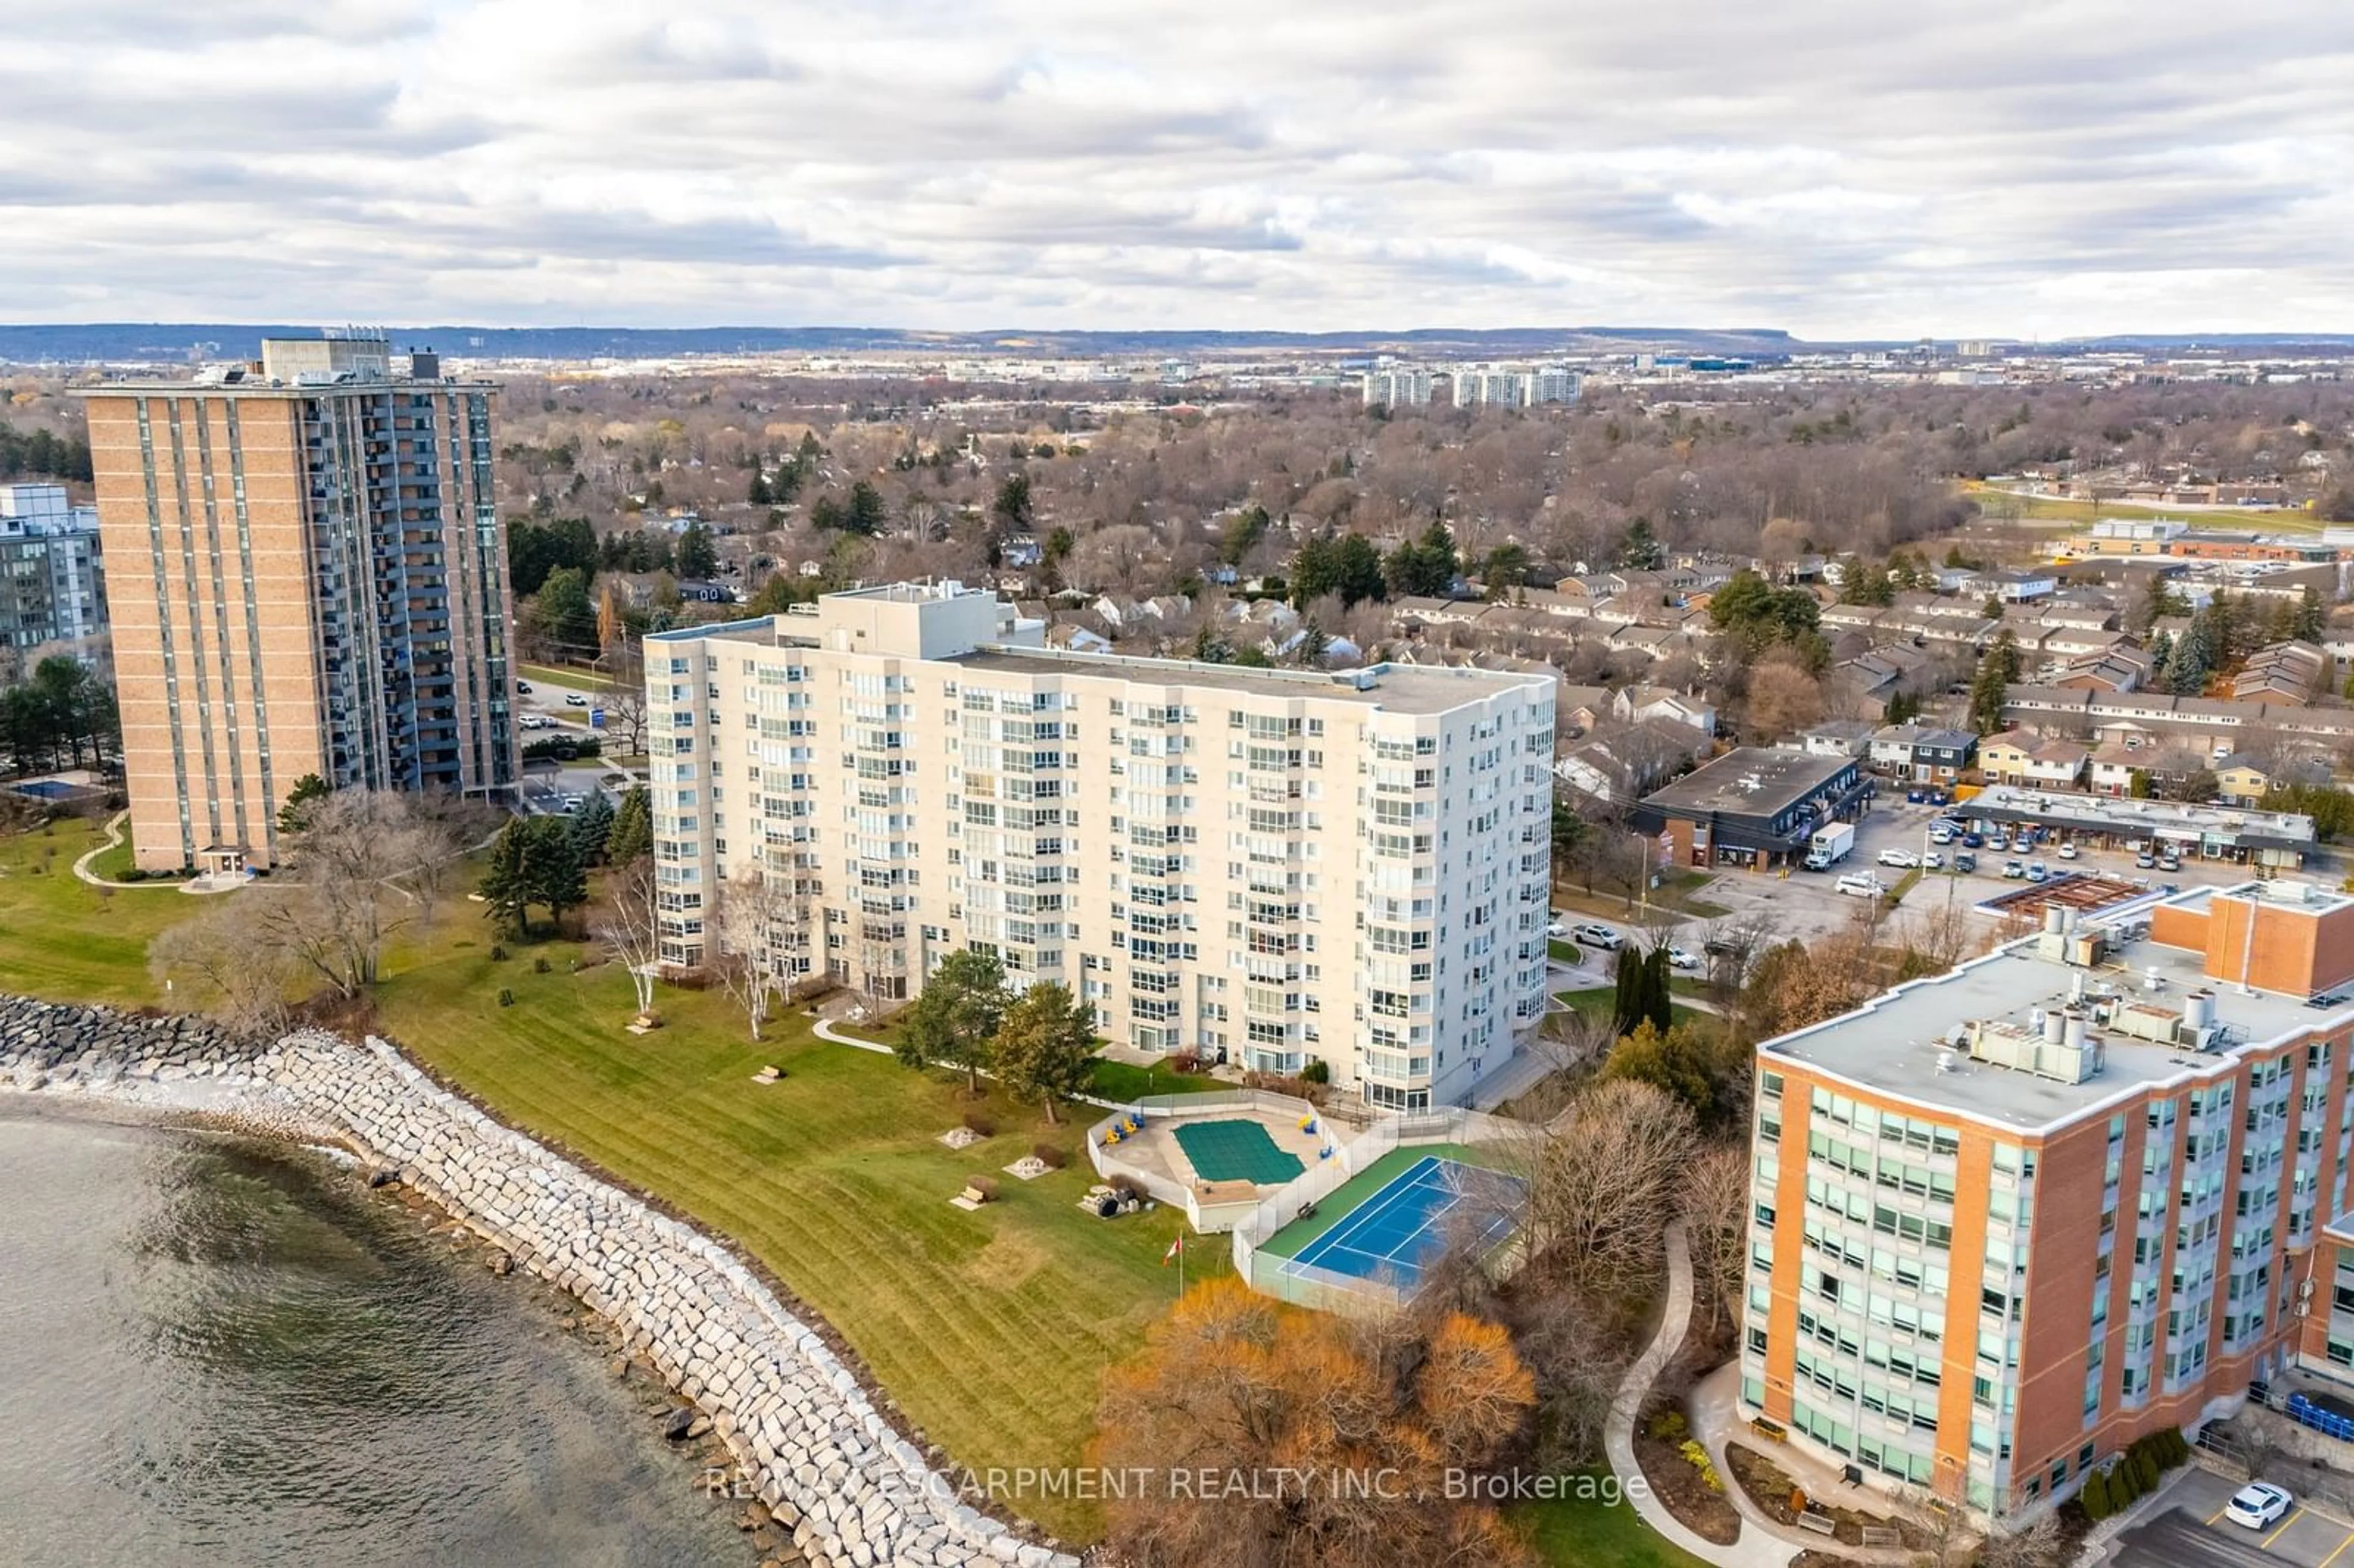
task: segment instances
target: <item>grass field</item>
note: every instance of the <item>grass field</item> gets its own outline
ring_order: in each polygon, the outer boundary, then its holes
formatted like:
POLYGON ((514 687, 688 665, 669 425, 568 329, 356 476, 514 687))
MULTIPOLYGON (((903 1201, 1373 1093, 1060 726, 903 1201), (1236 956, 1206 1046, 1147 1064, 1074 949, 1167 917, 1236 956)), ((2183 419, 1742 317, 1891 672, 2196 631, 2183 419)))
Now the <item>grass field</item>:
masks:
POLYGON ((2118 502, 2098 502, 2026 494, 1969 482, 1961 487, 1963 495, 1978 503, 1983 514, 1994 520, 2086 525, 2103 518, 2181 521, 2195 528, 2242 528, 2273 533, 2317 531, 2322 524, 2308 508, 2171 506, 2118 502))
POLYGON ((118 889, 96 889, 72 875, 71 864, 81 853, 105 842, 100 824, 65 820, 44 831, 0 838, 0 988, 56 1000, 136 1006, 162 1000, 162 987, 151 979, 146 966, 146 945, 156 933, 201 913, 202 906, 170 882, 118 889))
POLYGON ((516 673, 525 681, 586 691, 604 690, 610 683, 590 671, 574 668, 525 663, 518 666, 516 673))
POLYGON ((1206 1074, 1181 1074, 1171 1070, 1164 1063, 1156 1063, 1148 1067, 1098 1058, 1093 1065, 1089 1092, 1101 1098, 1129 1102, 1147 1096, 1212 1092, 1235 1088, 1234 1085, 1206 1074))
POLYGON ((1558 1500, 1519 1506, 1506 1516, 1522 1530, 1543 1561, 1557 1568, 1704 1568, 1703 1561, 1662 1540, 1643 1522, 1630 1505, 1596 1501, 1558 1500))

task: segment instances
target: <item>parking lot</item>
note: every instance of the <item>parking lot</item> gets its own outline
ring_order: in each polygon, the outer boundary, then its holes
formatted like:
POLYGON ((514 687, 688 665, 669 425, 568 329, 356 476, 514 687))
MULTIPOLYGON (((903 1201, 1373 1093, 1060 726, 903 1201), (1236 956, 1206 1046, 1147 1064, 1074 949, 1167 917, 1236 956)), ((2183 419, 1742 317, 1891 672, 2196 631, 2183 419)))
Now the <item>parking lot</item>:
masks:
MULTIPOLYGON (((1902 789, 1886 789, 1857 826, 1856 846, 1831 873, 1751 873, 1730 867, 1717 868, 1699 898, 1729 910, 1731 918, 1755 916, 1769 920, 1776 939, 1812 940, 1844 929, 1856 916, 1860 900, 1835 891, 1839 874, 1867 872, 1892 888, 1907 872, 1878 864, 1880 852, 1893 848, 1917 854, 1935 847, 1949 863, 1959 843, 1934 847, 1926 842, 1930 822, 1956 809, 1905 802, 1902 789)), ((2237 884, 2252 874, 2251 868, 2230 862, 2187 860, 2176 873, 2138 867, 2129 853, 2085 850, 2070 861, 2060 858, 2055 845, 2048 843, 2026 852, 1979 850, 1976 873, 1928 872, 1903 903, 1899 917, 1950 900, 1965 908, 2030 885, 2000 875, 2006 860, 2041 861, 2052 875, 2072 872, 2185 887, 2237 884)), ((1707 919, 1665 915, 1659 922, 1695 946, 1707 919)), ((2323 863, 2311 863, 2299 874, 2329 885, 2341 874, 2323 863)), ((1636 922, 1619 917, 1610 923, 1630 928, 1636 922)), ((2352 1552, 2343 1568, 2354 1568, 2352 1552)))
MULTIPOLYGON (((2280 1520, 2262 1531, 2236 1524, 2224 1518, 2224 1509, 2240 1484, 2194 1466, 2176 1481, 2166 1496, 2173 1507, 2120 1536, 2116 1568, 2344 1568, 2354 1561, 2354 1526, 2298 1503, 2280 1520)), ((2293 1478, 2281 1481, 2295 1495, 2293 1478)))

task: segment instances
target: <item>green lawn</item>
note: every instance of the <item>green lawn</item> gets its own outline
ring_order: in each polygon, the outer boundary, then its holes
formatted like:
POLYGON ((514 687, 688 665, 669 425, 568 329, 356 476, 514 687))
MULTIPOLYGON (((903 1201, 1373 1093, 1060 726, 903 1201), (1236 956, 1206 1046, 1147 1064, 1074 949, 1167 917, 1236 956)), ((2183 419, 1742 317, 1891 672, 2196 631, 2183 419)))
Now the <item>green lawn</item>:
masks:
POLYGON ((1524 1530, 1541 1559, 1557 1568, 1706 1568, 1702 1561, 1663 1540, 1644 1524, 1630 1504, 1598 1501, 1556 1500, 1522 1505, 1508 1511, 1507 1518, 1524 1530))
POLYGON ((63 819, 44 830, 0 838, 0 989, 57 1000, 134 1006, 162 1001, 161 987, 150 978, 146 964, 146 945, 158 931, 198 915, 205 906, 167 882, 120 889, 93 888, 71 874, 74 859, 104 841, 101 823, 63 819))
POLYGON ((1211 1092, 1236 1087, 1207 1074, 1181 1074, 1172 1071, 1165 1063, 1154 1063, 1149 1067, 1098 1058, 1093 1065, 1089 1092, 1101 1098, 1130 1103, 1145 1096, 1211 1092))
MULTIPOLYGON (((383 989, 384 1024, 416 1057, 475 1093, 504 1118, 558 1142, 691 1214, 769 1268, 847 1339, 912 1418, 960 1463, 977 1467, 1067 1465, 1080 1460, 1104 1368, 1128 1355, 1174 1296, 1174 1276, 1159 1262, 1182 1218, 1169 1210, 1108 1223, 1080 1213, 1076 1201, 1093 1180, 1075 1118, 1049 1129, 1038 1110, 994 1095, 981 1107, 997 1122, 997 1136, 960 1154, 935 1141, 969 1110, 948 1075, 910 1073, 890 1058, 816 1041, 798 1014, 756 1046, 717 992, 662 991, 658 1002, 671 1026, 642 1038, 621 1029, 632 1008, 626 977, 609 966, 565 973, 574 945, 553 943, 493 964, 486 934, 468 931, 403 964, 383 989), (1066 1149, 1068 1167, 1028 1184, 999 1172, 1044 1137, 1066 1149), (947 1202, 970 1173, 998 1176, 1002 1200, 969 1214, 947 1202), (789 1075, 771 1087, 752 1085, 749 1075, 772 1061, 789 1075), (531 973, 534 950, 555 959, 555 973, 531 973), (499 987, 513 989, 515 1006, 496 1007, 499 987)), ((1059 1533, 1085 1539, 1100 1528, 1094 1505, 1033 1500, 1029 1510, 1059 1533)), ((1228 1266, 1224 1247, 1203 1245, 1189 1277, 1228 1266)))

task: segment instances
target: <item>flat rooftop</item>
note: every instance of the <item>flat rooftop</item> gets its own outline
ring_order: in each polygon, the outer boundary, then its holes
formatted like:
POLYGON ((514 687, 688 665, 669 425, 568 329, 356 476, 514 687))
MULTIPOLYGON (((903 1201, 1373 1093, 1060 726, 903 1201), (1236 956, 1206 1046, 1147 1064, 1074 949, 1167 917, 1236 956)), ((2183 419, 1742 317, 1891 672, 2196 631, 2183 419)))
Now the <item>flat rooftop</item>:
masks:
POLYGON ((1986 815, 1989 820, 2089 823, 2109 830, 2248 836, 2286 843, 2312 843, 2316 836, 2309 816, 2225 806, 2113 797, 2009 786, 1991 786, 1955 809, 1965 814, 1986 815))
POLYGON ((1797 751, 1748 747, 1735 749, 1644 798, 1644 806, 1695 814, 1722 813, 1768 817, 1818 791, 1840 773, 1857 767, 1854 758, 1823 757, 1797 751))
MULTIPOLYGON (((1935 1110, 2020 1131, 2052 1129, 2147 1087, 2220 1073, 2238 1051, 2354 1018, 2354 1001, 2317 1009, 2304 997, 2243 989, 2205 974, 2203 952, 2160 945, 2137 933, 2148 929, 2150 910, 2161 903, 2201 908, 2215 890, 2203 889, 2162 898, 2154 895, 2081 921, 2076 932, 2106 931, 2115 939, 2099 967, 2079 967, 2043 955, 2039 937, 2023 938, 1941 976, 1912 981, 1873 998, 1854 1012, 1761 1044, 1759 1062, 1769 1069, 1776 1060, 1803 1064, 1867 1088, 1935 1110), (2045 1015, 2069 1005, 2081 983, 2084 1001, 2137 1004, 2178 1013, 2191 992, 2209 992, 2221 1036, 2209 1050, 2139 1040, 2113 1024, 2089 1029, 2104 1044, 2103 1068, 2081 1084, 1971 1059, 1966 1044, 1968 1024, 1986 1020, 2030 1031, 2045 1015)), ((2303 903, 2300 883, 2248 885, 2293 891, 2264 895, 2320 910, 2328 905, 2303 903)))
POLYGON ((1188 684, 1259 696, 1345 702, 1387 711, 1422 715, 1439 714, 1514 686, 1550 695, 1555 685, 1553 676, 1455 667, 1381 663, 1339 672, 1269 670, 1226 664, 1059 651, 987 647, 954 660, 967 668, 1025 675, 1060 675, 1128 680, 1143 683, 1188 684))

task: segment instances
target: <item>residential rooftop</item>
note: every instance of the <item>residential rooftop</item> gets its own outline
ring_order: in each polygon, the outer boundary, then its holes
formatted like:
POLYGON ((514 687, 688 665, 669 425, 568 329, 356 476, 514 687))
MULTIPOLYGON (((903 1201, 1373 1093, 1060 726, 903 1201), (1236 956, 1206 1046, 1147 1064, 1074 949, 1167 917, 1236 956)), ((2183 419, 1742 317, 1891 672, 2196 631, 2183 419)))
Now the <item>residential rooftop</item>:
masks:
POLYGON ((2055 937, 2050 930, 2014 941, 1942 975, 1912 981, 1872 998, 1850 1013, 1761 1044, 1759 1064, 1797 1063, 1937 1114, 1957 1116, 2021 1132, 2047 1131, 2158 1086, 2200 1079, 2229 1071, 2238 1052, 2354 1020, 2354 998, 2313 999, 2251 988, 2205 973, 2205 952, 2156 942, 2149 938, 2153 912, 2162 906, 2205 912, 2221 894, 2321 916, 2354 906, 2354 899, 2308 884, 2277 880, 2148 897, 2106 908, 2055 937), (2033 1048, 2073 1008, 2097 1054, 2098 1068, 2078 1077, 1982 1059, 1973 1038, 1985 1037, 1991 1054, 2033 1048), (2097 962, 2071 961, 2086 938, 2097 938, 2097 962))

